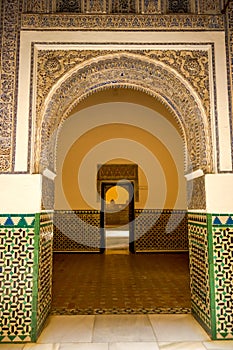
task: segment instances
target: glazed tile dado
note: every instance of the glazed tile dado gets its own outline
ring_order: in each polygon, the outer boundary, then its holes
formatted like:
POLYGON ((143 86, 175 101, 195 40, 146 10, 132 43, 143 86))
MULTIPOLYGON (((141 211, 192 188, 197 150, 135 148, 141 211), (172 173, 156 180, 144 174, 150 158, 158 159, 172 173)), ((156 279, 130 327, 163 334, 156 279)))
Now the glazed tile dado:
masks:
MULTIPOLYGON (((135 228, 134 228, 136 240, 135 245, 135 252, 156 251, 188 251, 187 215, 186 211, 182 210, 177 210, 135 209, 135 228), (169 234, 165 231, 169 222, 170 232, 169 234)), ((59 252, 88 252, 99 251, 100 223, 100 211, 94 210, 54 210, 54 233, 53 250, 59 252)))
POLYGON ((2 326, 0 330, 0 341, 5 342, 24 342, 35 341, 48 313, 51 296, 51 283, 45 281, 50 279, 51 273, 51 254, 47 255, 43 253, 51 244, 52 231, 51 230, 51 219, 50 214, 22 214, 0 215, 0 243, 2 248, 0 255, 0 266, 1 272, 0 276, 1 288, 0 301, 2 306, 7 303, 7 307, 3 309, 0 318, 2 326), (38 263, 39 253, 42 258, 38 263))

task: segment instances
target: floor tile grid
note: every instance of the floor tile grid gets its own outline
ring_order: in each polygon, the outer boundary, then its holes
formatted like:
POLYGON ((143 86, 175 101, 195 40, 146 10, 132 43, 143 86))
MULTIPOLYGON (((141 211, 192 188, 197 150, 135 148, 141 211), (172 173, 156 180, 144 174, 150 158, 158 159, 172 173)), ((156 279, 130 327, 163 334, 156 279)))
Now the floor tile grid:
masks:
POLYGON ((59 254, 55 253, 54 258, 52 315, 60 315, 69 314, 73 315, 90 314, 142 314, 165 313, 190 313, 190 307, 189 267, 187 254, 140 254, 126 256, 110 255, 59 254))

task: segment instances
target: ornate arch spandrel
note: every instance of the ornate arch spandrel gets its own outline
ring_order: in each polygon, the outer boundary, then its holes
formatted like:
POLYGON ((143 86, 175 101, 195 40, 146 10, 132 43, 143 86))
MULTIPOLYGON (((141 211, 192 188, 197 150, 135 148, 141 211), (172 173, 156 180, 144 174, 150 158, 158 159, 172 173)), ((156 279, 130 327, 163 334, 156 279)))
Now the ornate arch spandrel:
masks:
POLYGON ((178 120, 186 142, 187 153, 186 158, 188 160, 184 170, 191 171, 201 168, 205 172, 211 172, 213 167, 212 162, 212 153, 210 124, 206 113, 200 98, 189 82, 183 77, 173 68, 164 63, 150 58, 124 52, 117 52, 117 53, 96 57, 75 66, 62 76, 53 87, 48 94, 40 112, 37 116, 35 159, 35 172, 42 171, 44 168, 55 169, 55 151, 58 130, 63 121, 67 118, 74 107, 82 100, 88 96, 98 91, 110 88, 129 88, 138 90, 144 92, 157 98, 170 109, 177 120, 178 120))

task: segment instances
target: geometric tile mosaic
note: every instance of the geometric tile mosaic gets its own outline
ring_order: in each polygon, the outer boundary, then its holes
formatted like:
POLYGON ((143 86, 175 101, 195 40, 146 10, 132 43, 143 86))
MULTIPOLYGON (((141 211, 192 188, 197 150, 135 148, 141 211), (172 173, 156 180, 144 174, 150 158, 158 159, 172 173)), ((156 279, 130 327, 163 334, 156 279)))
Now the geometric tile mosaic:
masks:
POLYGON ((212 215, 212 224, 215 225, 224 225, 228 226, 233 225, 233 215, 212 215))
POLYGON ((158 308, 160 307, 154 308, 113 308, 107 309, 103 308, 99 309, 76 309, 78 308, 72 309, 63 309, 54 307, 51 312, 50 314, 53 315, 105 315, 109 314, 113 315, 118 315, 147 314, 190 314, 191 311, 190 308, 168 308, 158 308))
MULTIPOLYGON (((135 212, 135 251, 153 251, 160 250, 171 251, 188 250, 187 216, 186 211, 158 210, 143 210, 137 209, 135 212)), ((73 211, 54 211, 54 228, 53 251, 99 251, 100 243, 100 212, 91 210, 77 210, 73 211)))
POLYGON ((233 304, 233 228, 232 215, 212 215, 212 228, 213 256, 214 285, 215 297, 213 301, 215 309, 216 325, 216 332, 215 339, 233 339, 233 314, 232 310, 233 304), (218 223, 221 222, 221 225, 218 223))
POLYGON ((233 339, 233 314, 232 310, 233 292, 233 214, 205 214, 189 213, 190 263, 191 287, 192 311, 202 323, 211 335, 212 339, 233 339))
MULTIPOLYGON (((0 330, 0 342, 18 342, 35 341, 42 328, 50 309, 51 299, 52 253, 53 224, 51 215, 45 212, 44 214, 12 215, 0 215, 0 321, 2 326, 0 330)), ((188 213, 188 220, 192 306, 192 311, 214 339, 233 339, 233 331, 232 297, 233 293, 233 235, 232 214, 227 215, 188 213)), ((99 223, 99 219, 95 223, 99 223)))
POLYGON ((155 210, 135 209, 135 251, 171 251, 188 250, 188 241, 187 218, 187 212, 180 210, 155 210))
POLYGON ((36 276, 36 263, 35 259, 36 235, 34 225, 35 219, 35 215, 29 215, 24 217, 23 215, 0 215, 0 264, 1 268, 0 279, 0 306, 1 312, 0 317, 0 321, 2 325, 0 332, 0 341, 7 342, 32 341, 35 324, 35 319, 36 311, 34 306, 35 304, 37 291, 35 289, 34 280, 36 276))
POLYGON ((32 226, 34 225, 35 217, 31 215, 1 215, 0 218, 0 226, 7 226, 24 227, 32 226))
POLYGON ((42 328, 49 311, 51 302, 52 258, 52 218, 50 214, 45 213, 43 214, 28 214, 0 215, 0 317, 0 342, 27 342, 36 341, 38 335, 42 328))
POLYGON ((53 250, 56 251, 99 251, 100 245, 100 211, 94 210, 70 210, 66 211, 54 211, 54 227, 53 250))
POLYGON ((209 268, 208 238, 208 227, 207 218, 206 214, 190 213, 188 215, 189 246, 190 258, 190 274, 191 296, 191 301, 192 311, 195 316, 201 322, 208 333, 211 333, 211 312, 210 291, 209 268))
POLYGON ((37 313, 37 337, 38 337, 43 328, 45 322, 50 311, 52 296, 52 263, 53 251, 52 247, 53 243, 53 228, 52 215, 48 213, 44 213, 40 215, 40 226, 39 249, 39 260, 38 283, 38 290, 37 313))

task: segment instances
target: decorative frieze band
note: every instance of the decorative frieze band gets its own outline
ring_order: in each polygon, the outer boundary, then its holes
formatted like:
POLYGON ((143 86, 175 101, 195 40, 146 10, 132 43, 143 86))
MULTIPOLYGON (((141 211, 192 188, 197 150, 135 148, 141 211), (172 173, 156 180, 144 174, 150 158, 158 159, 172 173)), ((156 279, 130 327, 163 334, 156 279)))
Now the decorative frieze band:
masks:
POLYGON ((148 13, 152 14, 167 13, 171 13, 175 14, 180 13, 191 13, 214 14, 220 13, 221 7, 221 2, 217 0, 194 0, 196 1, 188 0, 111 0, 53 0, 54 1, 46 0, 24 0, 23 4, 24 8, 24 12, 41 13, 53 12, 64 13, 99 13, 103 14, 110 13, 148 13))
POLYGON ((224 19, 222 15, 192 15, 188 14, 176 15, 137 15, 133 14, 120 15, 116 14, 104 15, 96 15, 64 14, 23 14, 22 17, 21 29, 28 30, 107 30, 138 30, 142 31, 147 30, 155 31, 166 30, 182 30, 180 31, 189 30, 224 30, 224 19))

